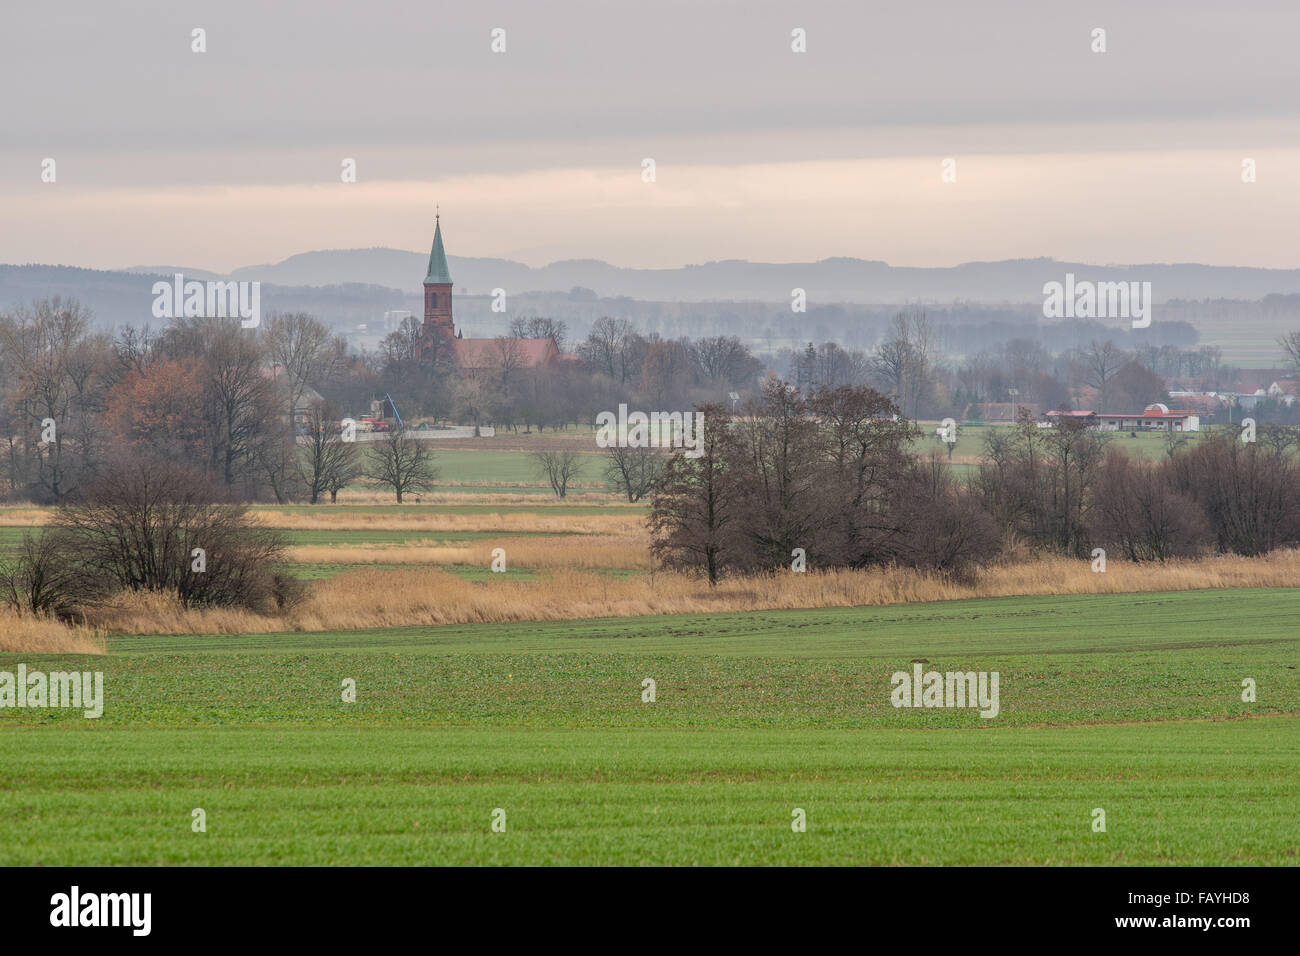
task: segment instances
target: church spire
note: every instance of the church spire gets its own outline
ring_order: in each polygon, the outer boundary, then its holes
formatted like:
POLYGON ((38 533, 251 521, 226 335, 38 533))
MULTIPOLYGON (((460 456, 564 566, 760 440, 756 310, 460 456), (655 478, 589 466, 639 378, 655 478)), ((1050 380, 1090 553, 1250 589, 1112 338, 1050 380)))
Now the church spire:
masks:
POLYGON ((451 280, 440 229, 440 214, 436 214, 435 219, 436 225, 427 274, 424 280, 424 284, 450 284, 451 280))

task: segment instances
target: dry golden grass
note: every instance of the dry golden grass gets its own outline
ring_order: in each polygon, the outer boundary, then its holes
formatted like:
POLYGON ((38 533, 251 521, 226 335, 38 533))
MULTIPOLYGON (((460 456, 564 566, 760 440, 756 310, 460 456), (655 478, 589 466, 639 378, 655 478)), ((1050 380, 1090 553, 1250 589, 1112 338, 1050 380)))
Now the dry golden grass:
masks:
POLYGON ((5 507, 0 509, 0 527, 23 527, 44 525, 49 519, 52 514, 52 509, 48 509, 33 507, 5 507))
POLYGON ((240 611, 183 611, 161 596, 131 596, 113 611, 100 614, 95 623, 119 633, 251 633, 281 631, 345 630, 382 627, 854 606, 871 606, 997 596, 1176 591, 1211 588, 1300 586, 1300 552, 1289 551, 1262 558, 1223 557, 1150 566, 1111 561, 1106 574, 1093 574, 1087 561, 1048 558, 988 569, 970 583, 951 582, 939 575, 907 569, 814 572, 728 579, 711 589, 700 577, 670 573, 625 578, 568 570, 534 580, 493 579, 485 583, 470 582, 435 567, 399 571, 357 570, 314 584, 308 599, 285 618, 271 618, 240 611))
POLYGON ((487 567, 492 559, 492 549, 499 547, 505 549, 508 568, 519 567, 562 570, 626 569, 650 570, 652 562, 647 535, 637 534, 535 538, 503 538, 467 544, 448 544, 436 541, 417 541, 396 545, 318 546, 299 546, 286 549, 290 562, 314 564, 415 564, 477 566, 487 567))
POLYGON ((92 627, 64 624, 56 620, 28 615, 20 615, 8 610, 0 610, 0 652, 27 653, 52 653, 105 654, 105 643, 103 633, 92 627))
POLYGON ((293 630, 285 619, 265 616, 241 609, 184 609, 173 596, 150 592, 121 594, 112 605, 95 609, 87 615, 95 625, 111 633, 144 634, 229 634, 275 632, 293 630))
MULTIPOLYGON (((346 506, 390 506, 396 514, 409 505, 454 507, 459 506, 488 506, 506 508, 523 507, 541 512, 577 505, 597 505, 607 509, 643 513, 646 509, 644 503, 630 504, 607 493, 574 493, 572 489, 564 500, 551 495, 483 492, 443 492, 421 495, 400 506, 395 503, 393 493, 350 489, 340 493, 338 504, 323 501, 314 507, 322 514, 338 511, 346 506)), ((31 506, 0 506, 0 527, 38 526, 46 524, 54 509, 31 506)), ((275 513, 269 506, 265 506, 264 513, 275 513)))
POLYGON ((362 513, 338 511, 286 512, 254 508, 251 513, 263 526, 281 530, 463 532, 546 532, 558 534, 635 534, 643 532, 645 525, 644 514, 632 510, 586 515, 552 515, 522 512, 502 512, 486 514, 449 514, 421 512, 362 513))

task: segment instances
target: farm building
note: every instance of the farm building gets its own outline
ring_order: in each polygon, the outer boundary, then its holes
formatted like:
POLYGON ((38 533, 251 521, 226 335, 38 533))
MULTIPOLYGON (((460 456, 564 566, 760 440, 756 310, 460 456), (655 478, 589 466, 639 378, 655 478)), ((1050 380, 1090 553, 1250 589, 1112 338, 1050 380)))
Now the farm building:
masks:
POLYGON ((1200 430, 1200 417, 1195 411, 1187 409, 1171 409, 1162 403, 1155 403, 1147 406, 1142 413, 1106 413, 1087 410, 1075 411, 1049 411, 1046 416, 1050 423, 1065 418, 1084 418, 1101 431, 1142 431, 1195 432, 1200 430))

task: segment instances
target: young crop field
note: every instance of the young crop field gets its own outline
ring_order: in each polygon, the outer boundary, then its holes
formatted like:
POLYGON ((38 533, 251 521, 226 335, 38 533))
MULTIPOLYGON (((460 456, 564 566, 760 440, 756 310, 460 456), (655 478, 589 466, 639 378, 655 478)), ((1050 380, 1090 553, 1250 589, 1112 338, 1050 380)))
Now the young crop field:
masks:
POLYGON ((930 863, 1295 864, 1300 791, 1300 645, 1293 626, 1300 590, 1262 589, 976 600, 899 606, 304 633, 110 638, 105 658, 0 654, 0 667, 103 670, 105 713, 94 721, 65 710, 9 710, 0 724, 0 864, 384 864, 521 863, 547 864, 930 863), (932 670, 997 671, 1001 679, 999 714, 892 707, 890 675, 917 662, 932 670), (1241 700, 1245 677, 1258 682, 1258 701, 1241 700), (206 833, 190 829, 194 809, 206 813, 206 833), (343 681, 355 681, 356 702, 342 701, 343 681), (795 810, 806 815, 806 833, 790 829, 795 810), (495 810, 505 813, 506 832, 489 827, 495 810), (1092 829, 1097 808, 1106 812, 1106 832, 1092 829), (655 701, 642 700, 647 677, 655 682, 655 701))
MULTIPOLYGON (((437 490, 469 490, 480 488, 502 491, 528 492, 549 495, 550 490, 529 452, 518 448, 518 443, 511 443, 512 448, 497 450, 507 439, 480 439, 485 447, 470 449, 444 447, 435 441, 430 443, 437 449, 437 460, 440 471, 437 490)), ((577 488, 600 487, 601 456, 590 451, 594 446, 589 433, 585 433, 587 438, 586 444, 574 440, 566 443, 583 449, 578 474, 573 482, 577 488)), ((554 446, 555 440, 548 438, 537 438, 538 450, 554 446)))
MULTIPOLYGON (((1300 809, 1299 555, 1139 567, 1115 562, 1105 576, 1067 559, 1006 566, 964 586, 905 571, 731 579, 718 587, 650 570, 645 502, 631 505, 596 489, 575 500, 494 483, 526 480, 524 451, 438 451, 446 486, 400 507, 370 489, 345 493, 340 504, 255 506, 255 520, 284 535, 286 570, 314 595, 286 621, 230 612, 209 615, 147 601, 101 620, 107 654, 0 653, 0 670, 102 671, 104 714, 89 720, 69 708, 5 709, 0 720, 0 864, 1136 864, 1296 864, 1294 820, 1300 809), (972 708, 894 707, 892 675, 913 670, 999 674, 997 716, 972 708), (509 557, 504 574, 490 569, 496 547, 509 557), (1256 700, 1242 700, 1244 679, 1256 682, 1256 700), (203 810, 206 832, 191 829, 194 810, 203 810), (504 812, 505 833, 491 829, 495 811, 504 812)), ((0 549, 11 550, 53 514, 48 508, 0 509, 0 549)))

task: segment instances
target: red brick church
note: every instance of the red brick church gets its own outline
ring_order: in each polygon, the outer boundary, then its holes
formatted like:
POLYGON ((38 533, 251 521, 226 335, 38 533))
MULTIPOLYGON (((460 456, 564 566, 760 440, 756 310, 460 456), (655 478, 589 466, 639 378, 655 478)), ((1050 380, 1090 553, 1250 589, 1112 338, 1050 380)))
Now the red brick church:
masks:
POLYGON ((440 228, 440 216, 436 216, 435 232, 426 276, 423 281, 424 295, 424 316, 420 337, 416 345, 416 355, 421 364, 432 365, 452 358, 461 370, 485 370, 499 367, 507 355, 512 366, 530 368, 553 366, 563 358, 553 338, 459 338, 454 329, 452 285, 440 228))

